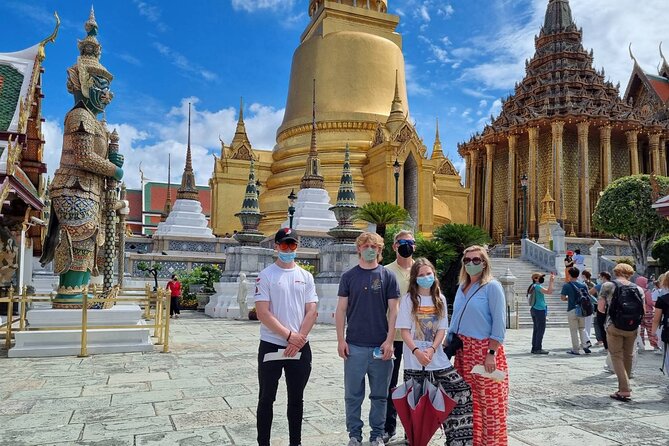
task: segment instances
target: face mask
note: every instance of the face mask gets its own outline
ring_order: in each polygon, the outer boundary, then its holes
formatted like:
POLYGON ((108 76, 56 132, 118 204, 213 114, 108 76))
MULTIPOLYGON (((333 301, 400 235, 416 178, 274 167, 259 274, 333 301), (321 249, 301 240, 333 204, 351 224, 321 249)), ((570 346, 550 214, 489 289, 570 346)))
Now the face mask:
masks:
POLYGON ((542 277, 537 281, 541 284, 543 284, 545 279, 543 278, 545 277, 542 277))
POLYGON ((479 265, 475 265, 472 263, 465 265, 465 269, 467 273, 471 276, 477 276, 483 271, 484 265, 482 261, 479 265))
POLYGON ((412 245, 406 244, 400 244, 397 251, 400 256, 404 258, 408 258, 412 256, 414 252, 414 248, 412 245))
POLYGON ((282 252, 278 251, 278 257, 282 262, 287 263, 291 263, 296 257, 297 253, 295 252, 282 252))
POLYGON ((435 279, 434 275, 430 274, 426 276, 421 276, 416 278, 417 283, 419 287, 428 289, 431 288, 435 281, 435 279))
POLYGON ((376 249, 372 248, 368 248, 362 251, 362 257, 365 261, 369 262, 373 262, 377 257, 377 253, 376 249))

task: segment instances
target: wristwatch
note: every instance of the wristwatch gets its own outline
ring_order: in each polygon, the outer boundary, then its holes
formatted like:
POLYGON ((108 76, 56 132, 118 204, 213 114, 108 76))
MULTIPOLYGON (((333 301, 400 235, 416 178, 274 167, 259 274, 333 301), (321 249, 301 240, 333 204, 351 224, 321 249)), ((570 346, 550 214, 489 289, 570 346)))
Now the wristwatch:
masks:
POLYGON ((489 349, 488 351, 488 355, 489 354, 494 356, 496 354, 496 350, 492 349, 489 349))

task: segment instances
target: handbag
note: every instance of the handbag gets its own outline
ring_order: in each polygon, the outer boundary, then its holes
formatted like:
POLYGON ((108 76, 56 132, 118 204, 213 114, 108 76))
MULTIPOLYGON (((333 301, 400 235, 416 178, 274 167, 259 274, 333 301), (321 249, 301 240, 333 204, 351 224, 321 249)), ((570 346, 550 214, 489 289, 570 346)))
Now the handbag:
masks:
POLYGON ((485 285, 482 285, 470 296, 465 305, 458 321, 457 327, 455 331, 448 334, 448 344, 442 348, 447 356, 449 360, 460 350, 463 348, 463 342, 458 335, 459 327, 463 316, 468 304, 477 292, 478 293, 485 285))

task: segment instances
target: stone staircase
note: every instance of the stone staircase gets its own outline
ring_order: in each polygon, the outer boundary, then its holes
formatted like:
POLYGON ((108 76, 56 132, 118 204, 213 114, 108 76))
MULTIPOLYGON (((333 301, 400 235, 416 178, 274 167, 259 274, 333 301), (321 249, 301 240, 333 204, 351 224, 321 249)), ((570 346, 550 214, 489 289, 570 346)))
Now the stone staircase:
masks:
MULTIPOLYGON (((516 278, 515 287, 515 294, 518 305, 519 313, 518 317, 519 323, 519 328, 530 328, 533 326, 529 306, 526 300, 526 291, 531 282, 531 275, 535 272, 541 272, 546 274, 546 281, 544 285, 547 287, 548 283, 549 272, 541 269, 530 262, 515 258, 504 258, 499 257, 491 259, 493 275, 497 278, 504 275, 508 268, 516 278)), ((562 278, 556 277, 554 284, 554 289, 552 294, 546 296, 546 301, 548 306, 547 327, 568 327, 566 308, 567 303, 560 300, 560 291, 564 282, 562 278)), ((511 323, 512 328, 515 322, 513 319, 511 323)))

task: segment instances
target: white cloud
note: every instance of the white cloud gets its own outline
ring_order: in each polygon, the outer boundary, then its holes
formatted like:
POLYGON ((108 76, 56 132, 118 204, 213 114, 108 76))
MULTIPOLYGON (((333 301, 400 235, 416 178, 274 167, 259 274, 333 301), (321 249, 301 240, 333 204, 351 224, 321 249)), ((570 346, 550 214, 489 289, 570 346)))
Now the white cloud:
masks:
POLYGON ((185 74, 196 75, 207 81, 214 81, 219 77, 214 73, 191 61, 182 54, 159 42, 154 42, 154 46, 158 51, 162 55, 185 74))
POLYGON ((419 7, 418 12, 418 15, 419 13, 421 19, 426 22, 430 22, 431 18, 426 3, 419 7))
POLYGON ((414 65, 405 62, 405 67, 406 83, 408 94, 413 95, 428 95, 431 93, 430 89, 420 84, 419 74, 414 65))
POLYGON ((242 10, 251 13, 263 10, 270 10, 274 11, 281 10, 292 10, 295 0, 232 0, 231 3, 234 10, 238 11, 242 10))
POLYGON ((479 102, 479 108, 483 108, 487 106, 488 103, 487 100, 483 99, 479 102))
POLYGON ((479 89, 473 90, 475 89, 466 88, 462 88, 462 92, 467 95, 478 99, 494 99, 495 96, 489 94, 484 92, 479 89))
MULTIPOLYGON (((173 184, 179 183, 184 168, 187 142, 188 102, 192 102, 191 117, 191 147, 193 167, 198 185, 207 185, 213 169, 213 154, 220 155, 219 135, 226 144, 230 143, 235 132, 238 114, 237 108, 229 107, 214 111, 197 109, 199 98, 183 98, 179 105, 174 107, 158 121, 139 125, 124 123, 108 123, 109 130, 116 129, 119 134, 120 152, 125 156, 124 173, 124 181, 129 188, 140 188, 140 179, 139 168, 140 164, 146 178, 155 181, 167 181, 168 154, 171 154, 171 180, 173 184)), ((284 110, 261 104, 254 103, 245 108, 245 123, 249 139, 256 150, 272 149, 275 142, 275 133, 283 119, 284 110)), ((44 157, 48 167, 48 174, 52 177, 59 164, 63 135, 62 127, 55 121, 46 120, 43 126, 45 142, 44 157)))
POLYGON ((154 23, 159 31, 164 32, 169 30, 169 27, 162 21, 161 16, 161 10, 156 6, 143 1, 135 0, 134 3, 136 4, 139 14, 147 19, 149 22, 154 23))
POLYGON ((439 6, 437 12, 439 15, 447 17, 447 18, 452 16, 453 15, 455 11, 451 4, 447 4, 443 6, 439 6))

